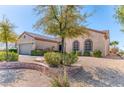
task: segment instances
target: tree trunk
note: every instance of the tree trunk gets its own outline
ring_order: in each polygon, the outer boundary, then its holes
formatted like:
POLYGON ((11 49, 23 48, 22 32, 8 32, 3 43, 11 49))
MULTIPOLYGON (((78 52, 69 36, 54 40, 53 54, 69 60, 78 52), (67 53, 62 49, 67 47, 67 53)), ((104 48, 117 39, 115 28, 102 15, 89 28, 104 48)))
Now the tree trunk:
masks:
POLYGON ((63 36, 61 42, 62 50, 61 48, 61 53, 64 53, 65 47, 64 43, 64 39, 63 36))
POLYGON ((8 42, 6 40, 6 60, 8 63, 8 42))
POLYGON ((62 44, 62 48, 61 52, 63 56, 62 57, 62 62, 63 66, 62 64, 63 71, 62 69, 63 72, 62 73, 64 76, 65 78, 67 75, 66 70, 66 66, 64 64, 64 59, 65 55, 64 57, 65 47, 65 41, 64 43, 65 39, 63 37, 61 42, 62 44))
POLYGON ((6 59, 5 59, 8 63, 8 44, 7 33, 5 29, 5 38, 6 50, 6 59))

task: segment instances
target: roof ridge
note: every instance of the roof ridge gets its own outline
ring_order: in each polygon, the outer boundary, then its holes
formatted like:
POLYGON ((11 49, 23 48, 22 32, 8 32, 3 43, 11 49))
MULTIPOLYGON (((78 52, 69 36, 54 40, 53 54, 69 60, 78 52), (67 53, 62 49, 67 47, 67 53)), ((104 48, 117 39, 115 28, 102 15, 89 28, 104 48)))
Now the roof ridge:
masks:
POLYGON ((107 32, 109 32, 109 30, 98 30, 90 28, 85 28, 88 29, 90 31, 92 31, 105 34, 107 32))
MULTIPOLYGON (((43 35, 31 32, 25 31, 24 32, 26 33, 31 35, 31 34, 44 37, 51 39, 55 39, 53 38, 52 38, 46 35, 43 35)), ((34 37, 34 36, 33 35, 33 37, 34 37)))
POLYGON ((55 39, 57 38, 54 38, 47 36, 34 33, 30 32, 24 31, 24 33, 29 35, 34 38, 40 40, 40 39, 44 40, 42 39, 47 40, 55 42, 59 42, 55 39))

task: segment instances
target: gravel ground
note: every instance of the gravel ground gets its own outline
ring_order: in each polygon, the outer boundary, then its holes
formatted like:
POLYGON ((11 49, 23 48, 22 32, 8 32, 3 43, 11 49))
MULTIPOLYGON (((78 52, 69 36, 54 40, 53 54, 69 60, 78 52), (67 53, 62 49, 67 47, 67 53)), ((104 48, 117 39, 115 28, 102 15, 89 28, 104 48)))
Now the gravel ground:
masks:
POLYGON ((49 78, 38 71, 35 70, 21 69, 16 70, 18 69, 8 69, 6 70, 0 70, 0 86, 3 87, 46 87, 50 86, 50 78, 49 78))
MULTIPOLYGON (((81 66, 82 68, 74 74, 70 74, 69 77, 70 82, 72 87, 124 87, 124 60, 116 59, 99 58, 89 57, 80 57, 79 60, 80 61, 73 65, 76 66, 81 66)), ((8 86, 15 87, 49 87, 51 86, 50 83, 51 78, 50 78, 45 75, 44 75, 40 72, 35 70, 21 69, 9 69, 7 70, 0 70, 0 86, 10 87, 8 86)))
POLYGON ((72 76, 70 76, 72 86, 81 86, 88 87, 86 86, 91 87, 124 87, 124 60, 109 59, 101 58, 85 57, 80 57, 80 61, 74 65, 78 66, 82 66, 82 70, 79 71, 79 72, 72 76))

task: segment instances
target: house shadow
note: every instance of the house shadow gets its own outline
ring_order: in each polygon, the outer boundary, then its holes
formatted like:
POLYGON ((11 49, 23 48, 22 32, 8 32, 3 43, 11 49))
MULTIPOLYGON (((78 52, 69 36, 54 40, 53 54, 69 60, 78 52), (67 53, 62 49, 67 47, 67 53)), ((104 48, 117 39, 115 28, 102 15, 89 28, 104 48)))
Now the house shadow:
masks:
POLYGON ((79 83, 84 82, 89 85, 96 87, 124 87, 124 73, 123 73, 119 71, 108 68, 106 69, 96 67, 94 73, 89 72, 91 71, 86 71, 83 67, 78 73, 71 75, 69 75, 69 77, 72 81, 74 80, 79 83), (98 78, 94 78, 94 76, 96 77, 98 78))

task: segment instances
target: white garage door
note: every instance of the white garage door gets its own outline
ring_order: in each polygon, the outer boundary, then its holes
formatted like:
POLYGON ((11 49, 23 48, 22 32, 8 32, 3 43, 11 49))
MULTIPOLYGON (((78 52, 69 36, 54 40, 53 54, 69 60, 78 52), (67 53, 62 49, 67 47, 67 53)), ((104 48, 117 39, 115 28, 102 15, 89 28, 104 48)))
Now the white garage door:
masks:
POLYGON ((22 54, 26 55, 30 55, 32 50, 32 44, 28 43, 29 44, 20 44, 19 47, 19 53, 22 54))

